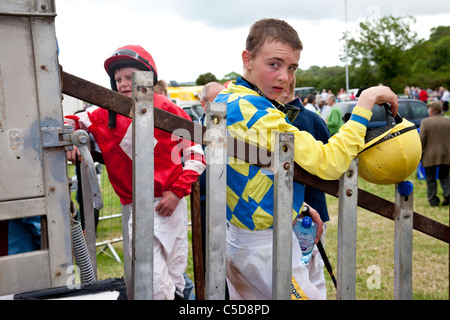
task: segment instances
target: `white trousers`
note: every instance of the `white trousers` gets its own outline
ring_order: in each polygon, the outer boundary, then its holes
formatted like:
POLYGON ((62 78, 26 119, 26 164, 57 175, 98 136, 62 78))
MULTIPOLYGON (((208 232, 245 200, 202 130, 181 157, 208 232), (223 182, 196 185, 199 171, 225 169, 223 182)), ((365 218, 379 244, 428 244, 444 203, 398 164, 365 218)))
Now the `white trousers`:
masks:
MULTIPOLYGON (((174 291, 184 292, 185 282, 183 275, 187 266, 188 249, 187 226, 187 205, 186 201, 183 197, 171 216, 167 217, 161 216, 155 209, 154 222, 154 258, 153 263, 154 267, 153 274, 153 300, 170 300, 174 299, 174 291)), ((124 241, 123 242, 124 247, 125 265, 125 280, 131 279, 131 257, 132 247, 131 243, 132 235, 132 204, 122 207, 122 213, 124 241), (125 236, 128 235, 127 240, 125 236)), ((154 206, 156 207, 161 198, 155 198, 154 206)))
MULTIPOLYGON (((257 231, 251 231, 243 229, 228 223, 227 230, 227 283, 231 300, 268 300, 272 299, 272 252, 273 230, 269 229, 257 231)), ((326 298, 319 289, 310 281, 309 272, 306 266, 300 265, 301 251, 300 247, 294 233, 292 231, 292 274, 291 297, 293 300, 308 299, 320 300, 326 298)))

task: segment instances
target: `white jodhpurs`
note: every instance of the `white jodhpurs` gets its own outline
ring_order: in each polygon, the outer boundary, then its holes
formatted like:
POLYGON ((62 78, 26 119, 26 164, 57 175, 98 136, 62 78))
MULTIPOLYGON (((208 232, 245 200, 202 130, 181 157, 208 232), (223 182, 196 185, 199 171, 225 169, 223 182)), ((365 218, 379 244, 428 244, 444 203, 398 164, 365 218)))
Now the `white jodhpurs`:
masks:
MULTIPOLYGON (((227 263, 226 270, 230 299, 245 300, 268 300, 272 299, 272 260, 273 230, 269 229, 257 231, 252 231, 240 228, 232 224, 228 223, 227 227, 227 263)), ((292 275, 291 296, 292 300, 309 299, 319 300, 324 298, 319 289, 310 281, 307 267, 300 264, 301 250, 294 233, 292 231, 292 275)))
MULTIPOLYGON (((185 286, 185 281, 183 275, 187 266, 188 249, 187 226, 187 205, 186 201, 183 197, 171 216, 167 217, 161 216, 155 209, 154 222, 154 241, 153 299, 158 300, 170 300, 174 299, 175 290, 182 292, 185 286)), ((124 247, 125 267, 125 281, 131 279, 131 257, 132 247, 131 243, 132 235, 132 204, 122 206, 122 225, 124 237, 123 243, 124 247)), ((156 207, 161 198, 155 198, 154 206, 156 207)))

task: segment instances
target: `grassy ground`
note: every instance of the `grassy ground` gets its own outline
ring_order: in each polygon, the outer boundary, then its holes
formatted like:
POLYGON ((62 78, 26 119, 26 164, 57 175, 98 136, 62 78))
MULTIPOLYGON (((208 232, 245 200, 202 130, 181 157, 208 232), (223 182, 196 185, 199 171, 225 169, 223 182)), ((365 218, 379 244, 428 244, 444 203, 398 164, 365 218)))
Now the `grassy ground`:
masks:
MULTIPOLYGON (((357 250, 356 299, 393 299, 394 267, 394 223, 390 220, 358 207, 357 226, 357 250), (379 271, 380 288, 373 288, 373 270, 379 271)), ((413 299, 422 300, 448 299, 449 285, 449 246, 443 242, 430 237, 414 230, 413 237, 413 299)), ((426 185, 425 181, 417 179, 414 173, 409 179, 414 185, 414 211, 447 225, 449 224, 449 207, 430 207, 426 199, 426 185)), ((327 195, 327 200, 330 216, 325 241, 326 250, 335 272, 337 245, 337 214, 338 202, 336 198, 327 195)), ((393 202, 394 198, 394 186, 377 186, 360 179, 359 187, 393 202)), ((336 292, 326 272, 328 299, 336 299, 336 292)), ((442 190, 440 195, 442 200, 442 190)))
MULTIPOLYGON (((357 228, 357 250, 356 299, 371 300, 378 300, 393 299, 394 249, 394 223, 390 220, 358 207, 357 228), (374 273, 374 269, 379 276, 380 286, 374 288, 372 280, 374 273)), ((414 230, 413 239, 413 299, 422 300, 449 300, 449 245, 414 230)), ((417 179, 415 172, 409 179, 414 185, 414 211, 449 226, 449 207, 430 207, 426 199, 426 186, 425 181, 417 179)), ((336 274, 337 234, 337 199, 331 196, 326 196, 330 215, 325 241, 326 252, 336 274)), ((111 255, 111 251, 107 249, 102 253, 97 255, 98 279, 105 279, 123 276, 123 265, 115 260, 111 255)), ((105 204, 104 208, 101 212, 102 217, 120 213, 120 204, 109 183, 105 170, 102 172, 102 193, 105 204)), ((97 242, 121 237, 121 218, 116 218, 99 221, 97 242)), ((370 184, 360 179, 359 187, 390 201, 394 201, 394 186, 382 186, 370 184)), ((192 258, 191 232, 189 232, 189 239, 190 247, 187 274, 193 281, 194 277, 192 258)), ((332 300, 336 298, 336 293, 331 280, 326 272, 328 299, 332 300)), ((122 242, 112 244, 119 256, 123 261, 122 242)), ((102 247, 98 247, 97 252, 101 251, 102 247)), ((442 190, 439 195, 442 200, 442 190)))

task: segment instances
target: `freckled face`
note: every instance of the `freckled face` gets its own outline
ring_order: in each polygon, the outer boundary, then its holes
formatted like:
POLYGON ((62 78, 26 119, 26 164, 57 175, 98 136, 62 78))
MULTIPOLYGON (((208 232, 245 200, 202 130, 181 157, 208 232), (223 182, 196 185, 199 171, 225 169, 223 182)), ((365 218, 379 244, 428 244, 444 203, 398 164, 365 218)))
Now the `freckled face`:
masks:
POLYGON ((244 77, 249 81, 255 85, 270 99, 276 100, 288 88, 290 83, 294 78, 300 57, 300 50, 295 50, 289 45, 276 41, 267 42, 267 40, 255 57, 249 51, 245 50, 242 55, 244 64, 244 77))
POLYGON ((132 72, 135 71, 139 71, 139 69, 130 67, 126 67, 126 68, 119 69, 115 71, 114 77, 116 84, 118 92, 123 95, 130 97, 132 97, 132 72))

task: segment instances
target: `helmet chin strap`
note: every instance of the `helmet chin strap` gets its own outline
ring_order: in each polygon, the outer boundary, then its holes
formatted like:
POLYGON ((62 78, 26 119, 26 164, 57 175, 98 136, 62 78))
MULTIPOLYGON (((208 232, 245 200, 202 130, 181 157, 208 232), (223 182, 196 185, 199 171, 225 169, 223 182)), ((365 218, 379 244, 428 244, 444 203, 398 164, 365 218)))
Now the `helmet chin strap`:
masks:
MULTIPOLYGON (((394 126, 402 121, 402 120, 401 116, 397 113, 397 114, 394 118, 394 116, 391 110, 391 106, 389 103, 385 103, 381 105, 381 106, 385 108, 386 120, 387 126, 394 125, 394 126)), ((367 86, 364 86, 359 88, 357 93, 355 96, 357 99, 361 94, 362 92, 367 89, 371 87, 367 86)))
MULTIPOLYGON (((111 110, 108 110, 108 128, 112 129, 116 128, 116 119, 117 113, 111 110)), ((114 79, 112 78, 110 78, 111 89, 117 92, 117 87, 114 79)))
POLYGON ((247 83, 253 91, 254 91, 262 97, 263 97, 270 101, 275 107, 286 115, 288 119, 291 123, 295 120, 298 115, 300 110, 298 107, 287 104, 282 104, 279 102, 275 100, 268 98, 258 87, 248 80, 243 77, 241 79, 247 83))
POLYGON ((113 111, 109 110, 108 111, 108 126, 110 129, 114 129, 116 126, 116 119, 117 113, 113 111))

